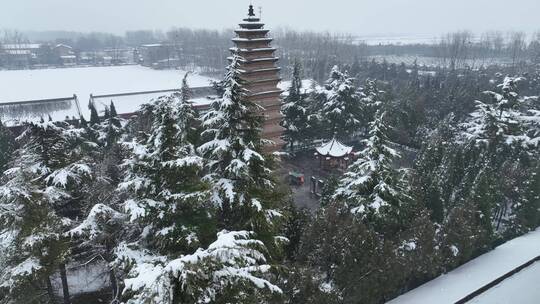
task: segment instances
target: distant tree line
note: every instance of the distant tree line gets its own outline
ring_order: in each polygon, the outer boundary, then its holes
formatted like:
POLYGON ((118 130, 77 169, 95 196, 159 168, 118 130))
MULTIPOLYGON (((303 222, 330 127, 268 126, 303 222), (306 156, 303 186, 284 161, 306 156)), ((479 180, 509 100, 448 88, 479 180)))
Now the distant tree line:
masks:
MULTIPOLYGON (((281 66, 289 68, 296 57, 301 61, 306 77, 314 79, 320 82, 324 81, 327 72, 335 65, 350 64, 356 59, 361 61, 368 60, 370 56, 378 57, 393 56, 399 61, 399 57, 409 56, 430 58, 433 66, 444 66, 450 68, 476 68, 502 63, 513 68, 516 73, 527 66, 527 62, 540 63, 540 34, 536 33, 529 36, 522 32, 510 32, 506 33, 494 31, 475 36, 472 32, 465 31, 446 34, 432 44, 408 44, 368 45, 362 41, 358 41, 353 35, 309 32, 300 32, 289 29, 278 28, 269 34, 275 38, 274 44, 277 48, 281 66)), ((179 58, 181 66, 186 69, 198 69, 202 72, 216 76, 221 74, 227 64, 228 50, 232 45, 230 40, 234 35, 232 28, 220 31, 214 30, 179 28, 174 28, 166 32, 142 30, 136 31, 127 31, 123 36, 106 33, 50 32, 34 32, 24 33, 14 30, 5 30, 0 43, 47 42, 68 44, 81 52, 90 52, 104 49, 127 48, 137 48, 144 44, 164 43, 174 46, 171 56, 179 58)), ((286 71, 282 74, 287 78, 291 71, 286 71)))

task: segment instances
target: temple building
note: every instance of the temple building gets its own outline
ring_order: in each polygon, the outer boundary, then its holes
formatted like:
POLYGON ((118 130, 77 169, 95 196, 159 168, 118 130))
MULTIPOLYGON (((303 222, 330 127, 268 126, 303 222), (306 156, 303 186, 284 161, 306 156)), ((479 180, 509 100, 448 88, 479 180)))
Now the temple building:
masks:
POLYGON ((259 18, 255 16, 253 5, 249 5, 248 17, 239 24, 239 28, 235 30, 237 36, 232 40, 236 46, 230 49, 232 54, 241 57, 240 65, 242 72, 241 78, 244 80, 244 88, 247 90, 248 98, 264 108, 264 117, 263 138, 273 141, 272 145, 268 147, 268 151, 275 151, 281 149, 284 143, 281 137, 283 129, 280 125, 281 116, 280 111, 282 101, 281 98, 282 90, 278 89, 278 84, 281 80, 279 75, 280 69, 277 65, 278 57, 275 56, 276 49, 270 45, 273 39, 268 36, 269 30, 264 29, 264 25, 259 18))

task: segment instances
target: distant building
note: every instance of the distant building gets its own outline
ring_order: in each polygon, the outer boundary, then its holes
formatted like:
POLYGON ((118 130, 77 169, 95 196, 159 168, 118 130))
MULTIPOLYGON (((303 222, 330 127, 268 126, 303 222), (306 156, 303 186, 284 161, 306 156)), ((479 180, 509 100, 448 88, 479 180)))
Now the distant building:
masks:
POLYGON ((18 43, 20 44, 5 44, 1 45, 0 56, 0 60, 3 66, 11 69, 12 68, 18 69, 30 67, 32 64, 37 63, 42 45, 40 44, 18 43))
POLYGON ((73 55, 62 55, 64 56, 60 56, 60 62, 62 66, 67 66, 65 67, 73 66, 77 65, 77 56, 73 55))
POLYGON ((103 51, 104 55, 104 57, 110 57, 110 61, 108 64, 118 65, 122 64, 133 63, 133 56, 134 50, 131 48, 108 48, 103 51))
POLYGON ((74 52, 72 47, 68 45, 62 44, 57 44, 53 49, 54 53, 59 57, 64 56, 74 55, 74 52))
POLYGON ((71 46, 64 44, 59 44, 54 47, 53 48, 53 52, 57 58, 58 63, 63 66, 69 67, 70 66, 74 66, 78 64, 77 57, 73 49, 71 46))
POLYGON ((161 68, 172 68, 177 67, 178 61, 173 59, 177 59, 177 52, 176 47, 172 44, 163 44, 151 44, 141 45, 138 51, 140 55, 141 61, 140 63, 144 66, 150 67, 161 68))
POLYGON ((1 55, 2 57, 2 63, 4 67, 11 68, 26 68, 30 66, 32 62, 32 53, 28 50, 4 50, 1 55))

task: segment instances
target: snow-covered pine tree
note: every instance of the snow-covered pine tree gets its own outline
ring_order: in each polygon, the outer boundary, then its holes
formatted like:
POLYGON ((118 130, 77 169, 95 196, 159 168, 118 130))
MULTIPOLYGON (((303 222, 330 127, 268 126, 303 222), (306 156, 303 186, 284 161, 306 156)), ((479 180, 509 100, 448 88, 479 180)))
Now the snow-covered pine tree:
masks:
MULTIPOLYGON (((44 253, 55 252, 45 267, 49 276, 53 270, 49 267, 58 266, 61 274, 62 284, 65 299, 69 299, 69 291, 67 287, 67 279, 65 275, 65 264, 69 257, 69 240, 62 234, 68 230, 72 220, 80 215, 82 191, 81 185, 90 174, 90 169, 84 159, 79 158, 79 149, 78 132, 63 123, 43 122, 30 125, 20 138, 22 142, 17 156, 21 161, 25 161, 24 165, 30 167, 26 169, 15 167, 11 172, 23 175, 19 179, 26 178, 25 182, 34 189, 22 202, 33 208, 40 208, 44 210, 42 216, 50 218, 52 226, 47 223, 44 224, 34 218, 21 219, 21 225, 33 227, 33 223, 25 221, 34 221, 48 229, 50 234, 54 234, 54 248, 50 247, 51 239, 45 243, 35 242, 33 250, 44 253), (41 198, 34 201, 33 192, 41 194, 41 198)), ((16 194, 20 185, 7 183, 5 192, 10 193, 11 187, 16 194)), ((26 237, 39 239, 40 231, 33 228, 26 232, 38 235, 37 236, 27 235, 26 237)), ((30 280, 30 284, 38 282, 30 280)), ((38 212, 31 210, 27 212, 38 212)))
POLYGON ((253 238, 252 234, 246 231, 231 232, 223 231, 217 234, 217 239, 205 248, 200 248, 192 254, 176 254, 172 260, 170 256, 158 256, 147 250, 132 250, 132 244, 123 243, 117 250, 118 259, 131 265, 128 276, 124 281, 126 294, 128 299, 125 303, 132 304, 184 303, 188 304, 211 303, 266 303, 265 296, 262 291, 268 290, 273 294, 281 294, 281 289, 260 276, 270 271, 271 266, 266 263, 264 243, 253 238))
POLYGON ((116 145, 122 132, 122 125, 121 120, 118 116, 113 101, 111 101, 110 106, 106 109, 106 113, 105 120, 100 127, 102 130, 102 134, 101 139, 104 143, 105 146, 110 148, 116 145))
POLYGON ((279 213, 275 208, 279 208, 281 203, 275 200, 273 188, 275 184, 269 162, 262 153, 264 142, 261 136, 262 121, 261 112, 261 107, 248 99, 242 85, 239 68, 239 56, 234 56, 224 80, 224 86, 225 92, 222 98, 216 100, 212 105, 212 110, 203 117, 203 136, 210 139, 198 149, 209 159, 207 180, 213 181, 212 201, 220 210, 220 225, 224 228, 231 230, 253 230, 257 233, 261 233, 271 227, 273 220, 279 213))
POLYGON ((483 93, 490 98, 489 102, 476 101, 476 110, 470 114, 471 118, 467 123, 463 124, 465 131, 464 135, 470 140, 473 140, 479 144, 483 144, 495 150, 499 144, 513 143, 524 139, 520 136, 523 129, 522 130, 519 108, 518 110, 520 99, 517 90, 517 83, 523 80, 522 78, 506 77, 503 83, 499 85, 501 93, 489 91, 483 93))
POLYGON ((118 275, 116 269, 112 266, 115 260, 114 249, 124 237, 127 214, 115 210, 120 210, 120 198, 123 194, 116 191, 122 173, 119 167, 126 152, 120 143, 125 131, 122 127, 122 119, 118 118, 113 102, 111 101, 109 113, 109 117, 101 123, 96 125, 89 125, 81 120, 80 129, 73 130, 79 134, 78 144, 72 149, 79 149, 82 156, 92 160, 88 162, 92 172, 92 179, 87 179, 82 187, 83 197, 81 212, 66 235, 72 238, 72 243, 76 247, 72 250, 77 253, 73 258, 76 263, 87 265, 87 267, 99 267, 98 263, 109 267, 109 280, 113 298, 112 304, 120 300, 122 287, 118 281, 118 275))
POLYGON ((458 176, 462 176, 461 168, 457 163, 453 163, 458 145, 455 140, 458 130, 454 115, 450 115, 442 120, 437 128, 431 132, 417 156, 414 168, 412 182, 414 188, 412 192, 416 200, 423 202, 430 211, 432 221, 441 224, 447 215, 446 212, 453 203, 449 203, 450 198, 460 180, 458 176))
MULTIPOLYGON (((195 152, 195 148, 188 138, 189 131, 195 126, 196 114, 189 101, 180 99, 178 93, 170 96, 162 96, 152 103, 144 106, 141 119, 151 119, 150 134, 138 132, 132 142, 124 143, 132 152, 122 165, 126 171, 123 182, 119 186, 120 192, 127 197, 120 208, 114 204, 96 204, 85 222, 72 232, 89 238, 92 243, 108 240, 108 246, 116 245, 116 269, 111 269, 111 278, 115 278, 117 273, 125 272, 125 297, 129 303, 170 303, 190 290, 184 290, 179 287, 194 288, 164 267, 172 260, 194 252, 202 245, 208 245, 215 236, 211 217, 212 213, 206 202, 205 186, 199 175, 204 162, 195 152), (140 271, 141 267, 150 267, 146 262, 151 260, 155 276, 172 288, 162 290, 151 288, 155 282, 148 281, 148 289, 127 283, 141 279, 145 274, 140 271), (123 236, 123 243, 110 238, 116 236, 123 236), (117 226, 114 222, 124 222, 117 226)), ((120 291, 114 291, 116 298, 120 297, 120 291)))
POLYGON ((100 120, 96 107, 92 100, 90 100, 88 106, 88 107, 90 111, 90 121, 89 121, 91 125, 99 124, 100 120))
POLYGON ((183 121, 184 125, 180 125, 180 129, 185 130, 186 134, 186 139, 194 145, 198 145, 200 133, 199 126, 199 119, 198 112, 194 110, 191 100, 193 96, 193 92, 188 83, 188 79, 189 73, 186 73, 183 77, 180 90, 175 95, 180 105, 180 113, 188 113, 192 119, 183 121), (193 123, 196 119, 197 123, 193 123))
MULTIPOLYGON (((269 271, 265 256, 266 249, 262 242, 252 239, 252 233, 244 231, 216 233, 214 205, 210 203, 206 185, 200 178, 203 161, 196 153, 189 134, 195 125, 195 112, 188 99, 188 93, 183 88, 179 94, 159 98, 155 103, 144 107, 145 115, 141 115, 142 119, 151 118, 152 126, 150 134, 140 136, 127 145, 132 147, 133 154, 125 163, 127 174, 119 188, 130 197, 123 205, 129 222, 124 225, 127 236, 116 248, 117 264, 126 272, 124 296, 128 303, 197 303, 221 301, 235 303, 248 303, 261 300, 259 290, 281 291, 277 287, 257 275, 269 271)), ((111 218, 121 218, 113 208, 99 207, 95 212, 111 218)))
POLYGON ((217 210, 218 228, 230 231, 248 231, 253 232, 255 237, 263 242, 275 258, 277 246, 285 239, 278 235, 282 215, 283 197, 280 193, 273 178, 270 161, 262 152, 265 143, 261 137, 261 129, 262 123, 261 108, 247 97, 242 85, 243 80, 240 76, 239 66, 241 58, 234 55, 222 84, 224 91, 223 97, 214 101, 211 111, 203 117, 203 137, 209 139, 199 149, 208 160, 206 180, 211 183, 211 200, 217 210))
POLYGON ((195 124, 195 111, 189 103, 179 100, 173 96, 162 96, 146 109, 151 111, 152 123, 151 134, 137 138, 129 144, 133 150, 131 157, 125 161, 126 175, 119 188, 131 197, 125 202, 125 207, 134 222, 143 230, 148 237, 142 239, 144 248, 162 250, 167 253, 192 251, 199 248, 200 242, 208 244, 207 237, 201 229, 208 220, 205 192, 205 187, 199 176, 203 166, 203 159, 196 155, 195 147, 188 139, 189 131, 195 124))
MULTIPOLYGON (((469 154, 468 158, 476 160, 466 171, 471 186, 469 195, 471 200, 477 204, 477 208, 482 214, 482 222, 486 231, 492 231, 492 234, 504 232, 508 228, 504 223, 506 218, 515 218, 514 210, 521 209, 526 202, 515 198, 522 195, 514 193, 521 183, 527 183, 533 176, 525 177, 521 180, 516 178, 526 172, 528 168, 522 168, 524 161, 532 161, 533 167, 536 159, 533 155, 537 155, 538 139, 531 118, 530 114, 534 114, 527 105, 528 98, 519 96, 517 88, 517 84, 525 79, 518 77, 505 77, 503 83, 499 84, 500 92, 487 91, 483 93, 490 98, 489 102, 477 101, 477 109, 471 114, 471 118, 461 126, 465 129, 463 133, 465 153, 469 154), (503 182, 499 181, 501 174, 514 177, 503 182), (506 186, 516 184, 515 188, 506 186)), ((510 230, 517 231, 515 227, 510 227, 510 230)))
POLYGON ((40 181, 44 173, 39 154, 34 149, 23 145, 16 153, 10 165, 11 169, 7 170, 2 178, 2 184, 0 188, 0 289, 1 301, 7 303, 31 303, 37 301, 55 301, 55 297, 52 287, 50 276, 57 271, 60 260, 64 258, 67 248, 62 240, 61 227, 65 224, 54 212, 52 205, 57 197, 57 193, 43 188, 40 181), (45 294, 48 299, 42 299, 45 294))
POLYGON ((537 161, 536 166, 530 169, 529 178, 521 186, 525 189, 520 189, 520 196, 517 201, 512 207, 513 208, 512 213, 508 220, 509 232, 510 236, 518 236, 533 230, 540 226, 540 161, 537 161))
POLYGON ((362 108, 362 122, 367 131, 369 131, 369 123, 376 119, 375 115, 379 109, 383 109, 383 97, 382 95, 384 92, 378 89, 377 81, 367 78, 361 91, 360 99, 362 108))
POLYGON ((113 101, 111 99, 110 108, 109 106, 110 112, 110 117, 115 118, 113 117, 118 117, 118 114, 115 106, 113 101))
POLYGON ((354 79, 349 77, 347 72, 342 72, 338 66, 334 66, 331 72, 330 77, 326 82, 325 87, 320 94, 322 104, 319 115, 322 124, 325 130, 325 136, 328 138, 335 136, 340 139, 347 139, 356 134, 361 126, 362 118, 361 104, 354 83, 354 79))
POLYGON ((9 129, 0 121, 0 172, 3 172, 6 167, 15 148, 15 141, 13 135, 9 129))
POLYGON ((288 90, 288 94, 284 101, 281 110, 283 117, 281 124, 285 129, 283 136, 285 140, 289 145, 289 146, 292 151, 295 143, 306 141, 308 138, 309 127, 308 116, 308 106, 306 103, 306 97, 302 90, 302 74, 300 61, 295 60, 292 74, 291 85, 288 90))
POLYGON ((357 215, 379 231, 399 231, 411 218, 408 201, 408 186, 404 181, 404 172, 391 166, 395 158, 399 157, 399 153, 389 146, 389 140, 387 136, 388 128, 385 123, 385 112, 377 111, 375 119, 370 125, 369 138, 365 140, 366 148, 360 152, 360 158, 350 166, 342 179, 334 197, 345 205, 352 213, 357 215))

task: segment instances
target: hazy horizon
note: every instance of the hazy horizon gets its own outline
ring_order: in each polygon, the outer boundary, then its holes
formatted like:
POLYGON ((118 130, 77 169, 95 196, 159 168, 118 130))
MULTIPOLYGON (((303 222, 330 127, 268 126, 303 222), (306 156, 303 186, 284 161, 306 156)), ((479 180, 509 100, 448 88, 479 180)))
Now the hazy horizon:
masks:
MULTIPOLYGON (((297 30, 327 31, 341 33, 348 33, 362 36, 379 35, 400 35, 407 34, 435 36, 448 32, 467 30, 477 33, 493 30, 534 32, 540 29, 537 19, 540 4, 539 0, 516 0, 510 8, 507 2, 502 0, 477 0, 472 3, 467 0, 456 0, 451 3, 429 0, 382 0, 377 3, 365 0, 347 0, 337 1, 335 6, 329 6, 306 0, 287 1, 283 0, 257 0, 252 2, 256 8, 263 7, 263 20, 271 28, 289 28, 297 30)), ((200 28, 221 30, 234 27, 246 14, 250 0, 236 0, 227 2, 214 0, 205 0, 194 2, 167 0, 162 0, 158 3, 141 0, 96 0, 89 2, 76 2, 64 0, 19 0, 3 4, 4 8, 0 13, 3 28, 17 29, 23 31, 59 31, 124 33, 131 30, 167 30, 174 27, 200 28)))

